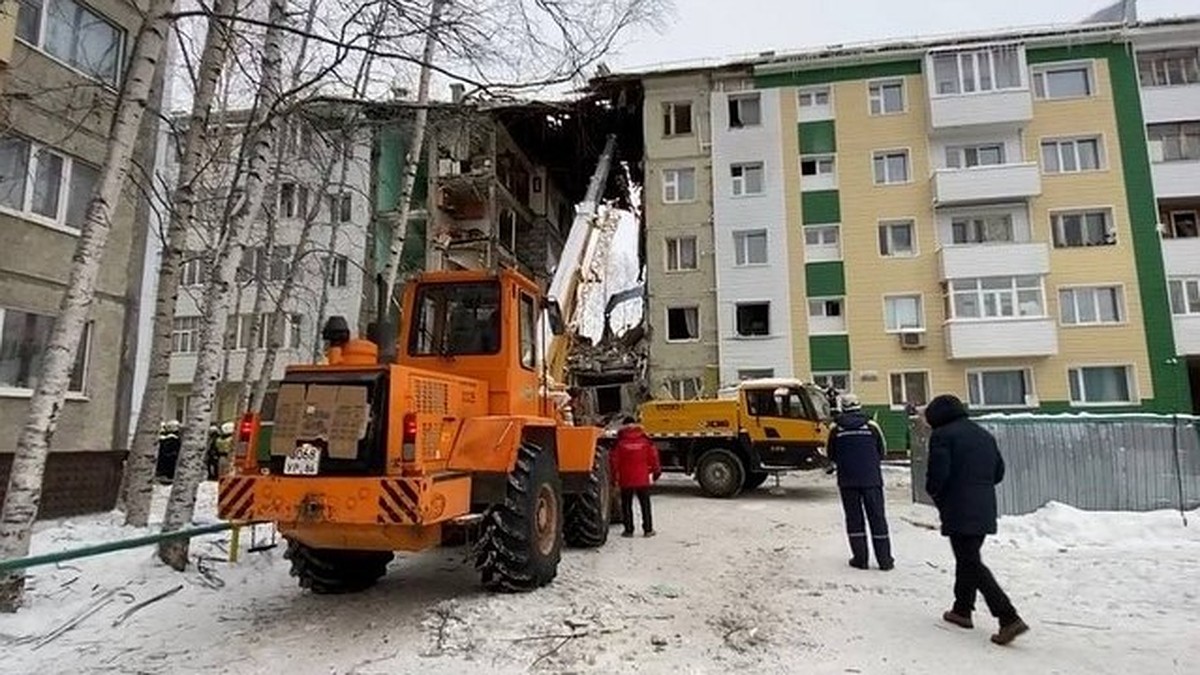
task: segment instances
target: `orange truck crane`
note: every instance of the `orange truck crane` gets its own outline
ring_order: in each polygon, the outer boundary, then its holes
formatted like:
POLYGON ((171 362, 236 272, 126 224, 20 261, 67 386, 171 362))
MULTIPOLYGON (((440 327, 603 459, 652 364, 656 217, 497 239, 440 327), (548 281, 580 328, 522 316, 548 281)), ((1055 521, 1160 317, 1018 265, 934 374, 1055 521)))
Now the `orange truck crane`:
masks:
POLYGON ((289 543, 286 555, 301 586, 321 594, 364 590, 383 576, 396 551, 418 552, 440 545, 448 533, 466 528, 474 533, 475 563, 488 590, 529 591, 549 583, 556 575, 563 545, 597 548, 607 542, 612 489, 607 456, 599 444, 601 429, 569 424, 554 388, 565 362, 564 305, 572 318, 585 253, 597 235, 593 217, 614 151, 615 138, 610 136, 574 222, 548 299, 533 282, 514 270, 433 271, 417 276, 404 285, 399 339, 384 337, 380 343, 353 338, 343 317, 331 317, 321 332, 327 346, 324 364, 288 366, 278 393, 268 462, 257 461, 259 423, 253 414, 244 419, 236 448, 234 470, 219 483, 218 510, 224 520, 273 522, 289 543))

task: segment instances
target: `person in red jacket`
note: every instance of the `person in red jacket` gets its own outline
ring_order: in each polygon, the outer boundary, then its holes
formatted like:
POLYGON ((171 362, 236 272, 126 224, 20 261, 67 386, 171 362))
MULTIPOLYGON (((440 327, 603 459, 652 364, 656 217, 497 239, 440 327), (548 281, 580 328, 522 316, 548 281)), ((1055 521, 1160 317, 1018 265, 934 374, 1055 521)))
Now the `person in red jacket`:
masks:
POLYGON ((634 537, 633 500, 637 496, 641 512, 644 537, 654 536, 650 496, 650 485, 661 477, 661 468, 657 448, 632 417, 625 417, 617 437, 618 441, 610 457, 611 466, 620 489, 624 527, 623 537, 634 537))

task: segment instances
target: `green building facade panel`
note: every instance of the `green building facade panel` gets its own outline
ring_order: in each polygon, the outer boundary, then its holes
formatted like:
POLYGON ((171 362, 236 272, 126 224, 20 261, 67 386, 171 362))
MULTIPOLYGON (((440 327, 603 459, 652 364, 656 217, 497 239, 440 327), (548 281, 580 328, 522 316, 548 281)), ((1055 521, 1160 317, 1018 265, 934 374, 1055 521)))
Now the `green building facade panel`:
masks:
POLYGON ((836 152, 836 140, 835 123, 832 119, 823 121, 803 122, 798 124, 799 150, 801 154, 831 154, 836 152))
POLYGON ((845 335, 818 335, 809 337, 810 363, 812 372, 847 372, 851 370, 851 363, 849 343, 849 337, 845 335))
POLYGON ((805 225, 828 224, 840 223, 840 198, 838 190, 824 190, 803 192, 801 198, 802 221, 805 225))
POLYGON ((841 296, 845 295, 845 287, 844 266, 843 262, 837 261, 810 263, 805 266, 806 282, 806 296, 811 297, 822 297, 841 296))

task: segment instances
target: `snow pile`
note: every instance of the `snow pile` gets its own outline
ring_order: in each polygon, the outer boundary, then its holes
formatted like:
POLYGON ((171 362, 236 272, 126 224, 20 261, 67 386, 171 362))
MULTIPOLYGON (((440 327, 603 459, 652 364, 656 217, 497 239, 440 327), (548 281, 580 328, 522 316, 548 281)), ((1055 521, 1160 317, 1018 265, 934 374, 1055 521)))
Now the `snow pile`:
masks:
POLYGON ((1023 549, 1105 548, 1123 550, 1141 550, 1200 546, 1200 509, 1187 514, 1189 526, 1185 527, 1178 511, 1122 512, 1085 511, 1057 502, 1052 502, 1032 514, 1002 518, 999 528, 998 542, 1023 549))

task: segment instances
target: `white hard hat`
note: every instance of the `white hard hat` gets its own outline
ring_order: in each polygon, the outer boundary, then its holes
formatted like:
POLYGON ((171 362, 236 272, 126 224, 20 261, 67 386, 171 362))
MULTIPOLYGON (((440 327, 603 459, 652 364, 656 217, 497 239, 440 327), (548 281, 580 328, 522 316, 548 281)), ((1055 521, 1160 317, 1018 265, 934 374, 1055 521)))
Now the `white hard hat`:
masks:
POLYGON ((860 410, 863 407, 858 397, 852 393, 843 393, 839 398, 841 408, 846 411, 860 410))
POLYGON ((224 435, 232 435, 234 432, 234 422, 224 422, 220 427, 220 433, 224 435))
POLYGON ((180 421, 172 419, 166 422, 164 426, 167 431, 178 431, 180 428, 180 421))

